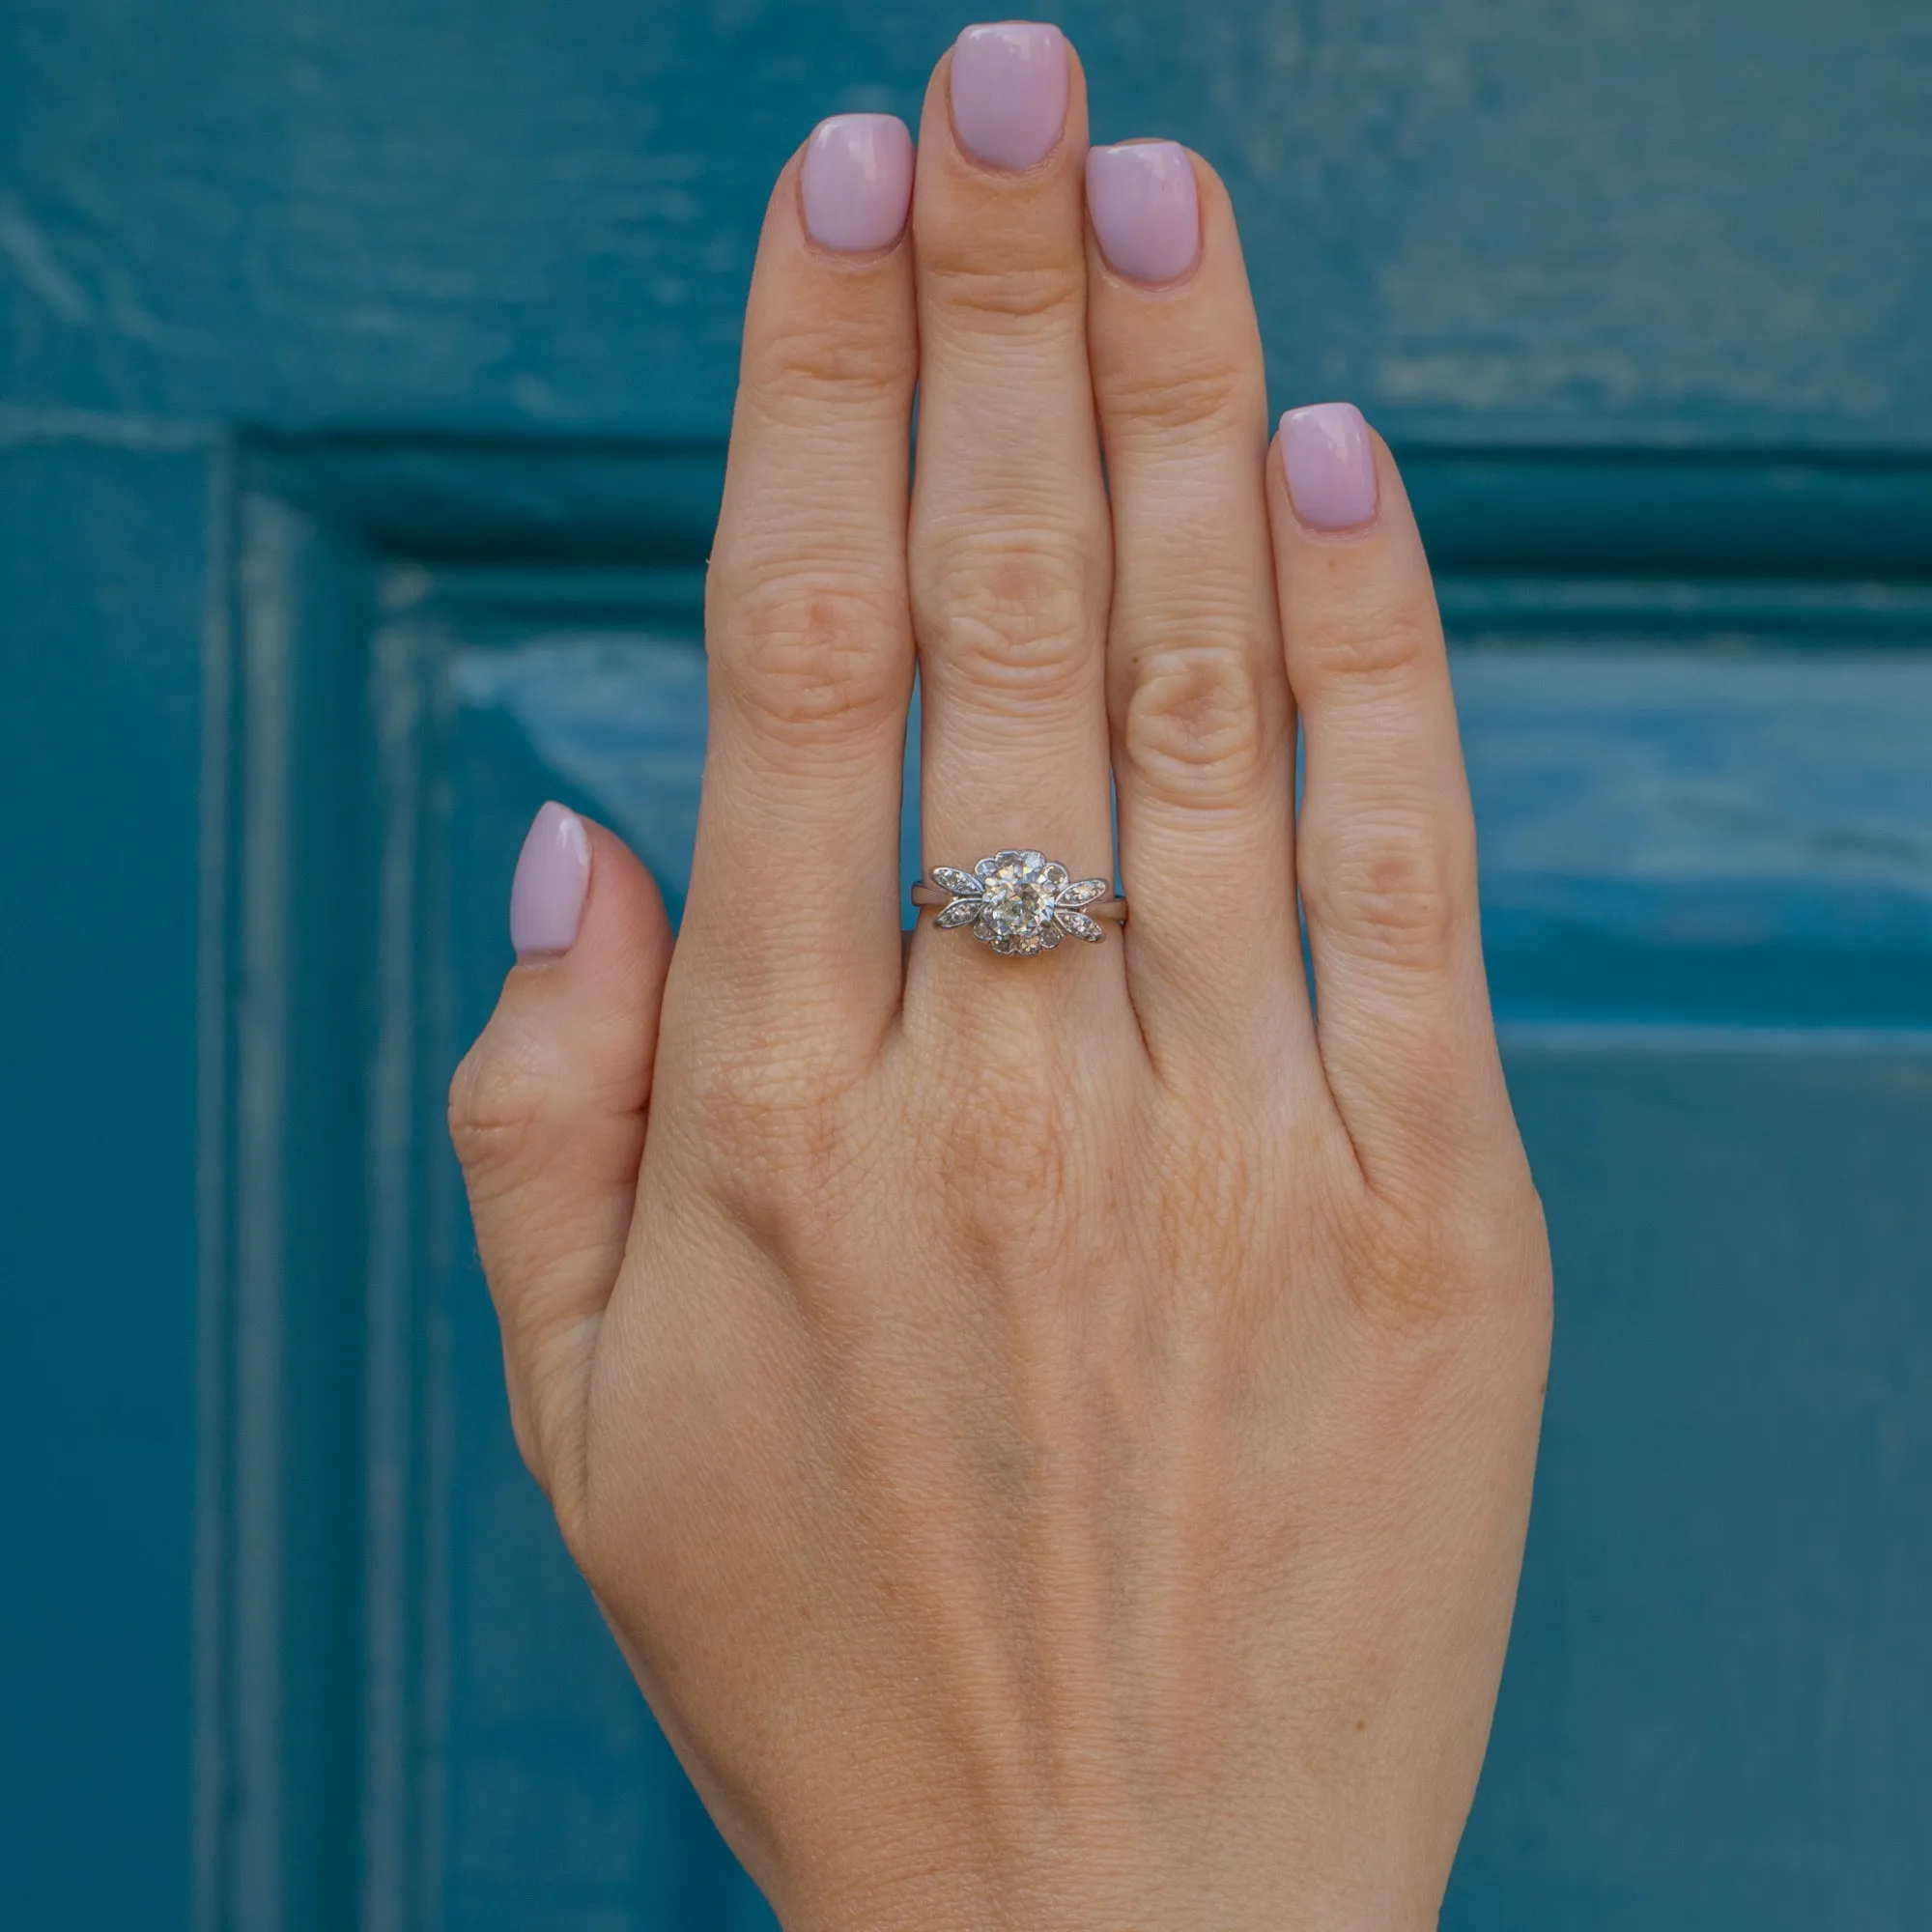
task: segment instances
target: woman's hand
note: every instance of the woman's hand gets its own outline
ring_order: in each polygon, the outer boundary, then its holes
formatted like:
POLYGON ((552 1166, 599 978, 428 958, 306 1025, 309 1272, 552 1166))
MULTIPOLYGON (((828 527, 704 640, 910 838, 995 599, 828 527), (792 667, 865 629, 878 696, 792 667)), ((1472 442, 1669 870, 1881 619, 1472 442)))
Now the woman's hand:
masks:
POLYGON ((1420 1927, 1435 1914, 1484 1752, 1523 1536, 1548 1337, 1547 1247, 1492 1042, 1480 956, 1472 831, 1445 659, 1422 550, 1390 455, 1345 405, 1293 412, 1269 447, 1262 353, 1228 196, 1207 164, 1165 143, 1093 152, 1080 70, 1052 28, 972 28, 934 74, 917 161, 899 123, 860 115, 826 124, 781 175, 764 222, 708 600, 712 733, 688 917, 674 948, 650 880, 611 835, 547 807, 520 866, 513 923, 522 959, 455 1085, 451 1114, 504 1340, 517 1436, 655 1710, 723 1828, 791 1929, 1420 1927), (896 870, 901 743, 916 657, 923 676, 924 856, 954 867, 1013 845, 1105 874, 1116 785, 1125 933, 1015 959, 925 918, 903 948, 896 870), (1306 800, 1294 819, 1296 711, 1306 734, 1306 800), (1310 1006, 1297 893, 1321 997, 1310 1006))

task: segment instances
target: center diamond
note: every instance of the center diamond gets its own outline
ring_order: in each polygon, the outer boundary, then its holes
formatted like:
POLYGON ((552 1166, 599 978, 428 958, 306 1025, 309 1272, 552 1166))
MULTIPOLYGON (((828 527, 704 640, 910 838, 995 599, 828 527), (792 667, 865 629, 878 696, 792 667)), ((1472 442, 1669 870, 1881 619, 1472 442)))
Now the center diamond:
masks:
POLYGON ((1006 851, 980 863, 981 907, 978 923, 988 940, 1015 942, 1015 949, 1034 950, 1053 926, 1057 889, 1067 881, 1065 868, 1049 862, 1037 851, 1006 851))

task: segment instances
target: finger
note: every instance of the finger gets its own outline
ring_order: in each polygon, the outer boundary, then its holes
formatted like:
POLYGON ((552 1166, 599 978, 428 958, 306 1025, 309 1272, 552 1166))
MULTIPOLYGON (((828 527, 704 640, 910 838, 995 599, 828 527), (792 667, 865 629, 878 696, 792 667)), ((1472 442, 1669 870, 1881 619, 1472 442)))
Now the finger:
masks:
POLYGON ((1500 1078, 1483 977, 1472 818, 1443 640, 1425 555, 1394 461, 1350 404, 1324 404, 1284 416, 1269 489, 1289 679, 1300 707, 1305 742, 1304 792, 1297 839, 1298 875, 1316 978, 1320 1046, 1331 1088, 1365 1165, 1444 1156, 1470 1146, 1471 1111, 1500 1096, 1500 1078))
MULTIPOLYGON (((1000 847, 1038 847, 1084 877, 1110 870, 1112 846, 1101 649, 1109 582, 1108 529, 1086 353, 1083 187, 1086 119, 1081 74, 1057 28, 1028 22, 969 28, 935 72, 925 102, 914 212, 922 360, 917 470, 910 531, 910 579, 922 668, 923 836, 926 861, 963 867, 1000 847)), ((925 969, 981 975, 994 961, 965 934, 933 933, 928 920, 914 947, 909 1001, 925 969)), ((1061 976, 1043 962, 1024 977, 1036 992, 1061 976)), ((1020 981, 1002 972, 1004 997, 1020 981)))
POLYGON ((898 826, 903 740, 913 664, 904 564, 910 423, 917 351, 909 246, 903 235, 914 163, 908 130, 891 116, 848 115, 823 124, 781 175, 768 207, 750 296, 723 505, 707 581, 706 632, 711 664, 711 737, 674 1000, 754 1011, 760 1024, 834 1040, 842 1021, 876 1027, 897 1005, 899 986, 898 826))
POLYGON ((1090 353, 1107 463, 1114 533, 1113 601, 1107 650, 1122 874, 1132 908, 1127 950, 1136 1009, 1157 1061, 1171 1035, 1251 1063, 1261 1041, 1311 1043, 1293 868, 1293 721, 1283 659, 1264 482, 1268 432, 1264 355, 1232 208, 1215 172, 1176 143, 1139 142, 1089 154, 1090 353))
POLYGON ((511 933, 519 953, 491 1020, 455 1073, 449 1102, 450 1129, 464 1172, 480 1256, 501 1323, 513 1420, 526 1460, 563 1512, 582 1478, 574 1450, 594 1339, 621 1264, 635 1200, 671 936, 661 897, 647 871, 614 835, 551 803, 536 816, 520 858, 512 893, 511 933))

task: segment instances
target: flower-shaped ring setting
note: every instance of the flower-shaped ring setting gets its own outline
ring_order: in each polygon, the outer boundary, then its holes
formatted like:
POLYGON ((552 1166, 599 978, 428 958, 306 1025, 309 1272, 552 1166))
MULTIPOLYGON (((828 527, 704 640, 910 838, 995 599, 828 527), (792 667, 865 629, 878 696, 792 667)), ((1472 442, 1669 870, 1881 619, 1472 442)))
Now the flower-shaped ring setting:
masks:
POLYGON ((1111 883, 1103 878, 1073 879, 1065 867, 1032 849, 1005 849, 979 860, 970 872, 942 865, 931 867, 931 882, 916 884, 911 895, 916 904, 940 907, 934 923, 941 928, 970 927, 975 936, 1002 954, 1027 956, 1056 948, 1068 935, 1095 944, 1105 938, 1101 919, 1125 920, 1125 902, 1112 896, 1111 883))

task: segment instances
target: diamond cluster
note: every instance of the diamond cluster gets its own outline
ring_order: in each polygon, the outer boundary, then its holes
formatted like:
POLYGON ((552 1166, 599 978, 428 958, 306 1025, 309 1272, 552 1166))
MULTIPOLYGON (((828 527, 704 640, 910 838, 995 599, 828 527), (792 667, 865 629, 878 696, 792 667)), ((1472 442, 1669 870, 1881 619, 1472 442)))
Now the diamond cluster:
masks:
POLYGON ((971 926, 976 936, 1003 954, 1031 955, 1056 947, 1069 934, 1092 943, 1104 938, 1102 925, 1079 909, 1108 895, 1112 888, 1106 879, 1071 880, 1065 867, 1033 850, 1006 849, 978 861, 972 873, 942 866, 932 868, 933 882, 955 896, 935 919, 939 927, 971 926))

